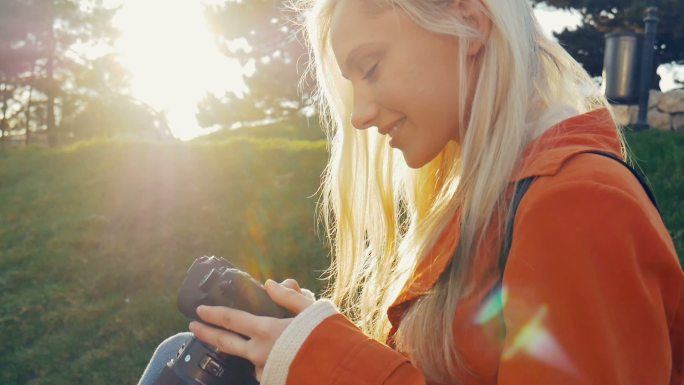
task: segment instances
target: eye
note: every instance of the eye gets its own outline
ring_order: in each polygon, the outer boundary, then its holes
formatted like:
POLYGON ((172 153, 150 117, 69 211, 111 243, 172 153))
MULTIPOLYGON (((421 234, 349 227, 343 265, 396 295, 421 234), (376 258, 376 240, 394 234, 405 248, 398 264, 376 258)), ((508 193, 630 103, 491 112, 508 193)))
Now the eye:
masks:
POLYGON ((363 80, 372 80, 372 79, 376 72, 378 65, 378 63, 377 63, 371 67, 368 71, 363 78, 363 80))

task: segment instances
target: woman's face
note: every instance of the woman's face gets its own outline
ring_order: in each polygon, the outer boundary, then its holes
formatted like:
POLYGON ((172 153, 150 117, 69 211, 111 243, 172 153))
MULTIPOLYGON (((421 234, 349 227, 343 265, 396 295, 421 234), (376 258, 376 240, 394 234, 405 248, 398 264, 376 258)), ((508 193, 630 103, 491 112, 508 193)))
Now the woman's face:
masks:
POLYGON ((341 0, 334 11, 331 28, 331 41, 335 57, 343 76, 352 82, 353 90, 353 101, 352 124, 356 129, 378 128, 380 134, 389 136, 391 146, 401 150, 407 164, 413 168, 419 168, 435 158, 450 140, 458 140, 459 134, 458 100, 459 70, 457 61, 458 43, 455 37, 430 32, 417 25, 398 7, 379 11, 370 9, 372 1, 367 0, 341 0))

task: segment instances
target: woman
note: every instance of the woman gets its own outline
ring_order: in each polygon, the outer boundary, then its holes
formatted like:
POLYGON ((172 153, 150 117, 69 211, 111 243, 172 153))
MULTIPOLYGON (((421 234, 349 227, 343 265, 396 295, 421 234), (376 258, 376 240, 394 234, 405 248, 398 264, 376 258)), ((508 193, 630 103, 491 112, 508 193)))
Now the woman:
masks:
POLYGON ((267 282, 266 289, 274 300, 299 315, 291 320, 265 318, 223 307, 201 307, 197 312, 209 325, 193 322, 189 329, 199 338, 226 353, 245 357, 254 363, 261 384, 682 384, 684 323, 683 278, 671 240, 657 212, 638 180, 619 162, 590 152, 622 157, 626 147, 606 102, 583 69, 557 44, 544 37, 526 0, 315 0, 303 5, 319 85, 322 116, 329 118, 332 148, 323 186, 324 217, 333 251, 330 300, 314 301, 299 292, 297 284, 267 282), (516 210, 511 208, 516 184, 531 177, 535 178, 516 210), (510 242, 506 265, 498 264, 503 243, 510 242), (515 214, 511 239, 506 240, 506 221, 515 214), (225 329, 251 337, 249 341, 225 329))

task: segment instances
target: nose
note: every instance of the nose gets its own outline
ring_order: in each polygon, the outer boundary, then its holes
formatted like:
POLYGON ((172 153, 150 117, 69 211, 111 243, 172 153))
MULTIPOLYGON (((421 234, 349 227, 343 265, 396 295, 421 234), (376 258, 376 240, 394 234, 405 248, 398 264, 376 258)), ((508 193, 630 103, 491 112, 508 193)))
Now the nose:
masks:
POLYGON ((377 103, 364 92, 359 92, 355 91, 354 94, 353 108, 351 116, 351 122, 354 127, 358 129, 366 129, 373 126, 379 114, 379 107, 377 103))

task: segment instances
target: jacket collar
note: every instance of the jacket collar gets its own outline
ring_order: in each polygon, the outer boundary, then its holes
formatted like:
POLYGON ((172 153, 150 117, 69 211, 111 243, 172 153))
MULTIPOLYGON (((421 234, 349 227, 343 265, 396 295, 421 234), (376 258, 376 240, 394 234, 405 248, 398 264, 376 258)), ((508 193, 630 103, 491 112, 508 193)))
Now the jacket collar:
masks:
POLYGON ((567 160, 580 153, 595 150, 608 152, 621 157, 621 145, 614 122, 608 109, 603 108, 567 119, 553 126, 526 147, 519 166, 511 176, 510 183, 529 177, 555 175, 567 160))
MULTIPOLYGON (((509 181, 513 183, 528 177, 556 175, 565 162, 575 155, 588 151, 599 150, 621 156, 621 143, 613 120, 609 111, 603 108, 569 118, 551 127, 543 134, 528 144, 515 171, 509 181)), ((407 303, 424 294, 435 285, 439 277, 448 266, 460 236, 458 229, 459 215, 457 214, 449 223, 431 251, 417 267, 413 276, 388 311, 389 318, 393 326, 397 326, 407 303)))

